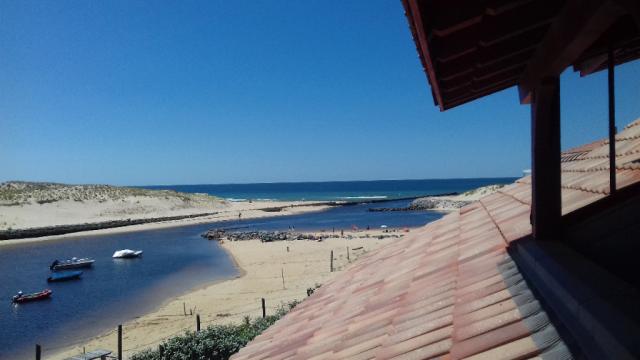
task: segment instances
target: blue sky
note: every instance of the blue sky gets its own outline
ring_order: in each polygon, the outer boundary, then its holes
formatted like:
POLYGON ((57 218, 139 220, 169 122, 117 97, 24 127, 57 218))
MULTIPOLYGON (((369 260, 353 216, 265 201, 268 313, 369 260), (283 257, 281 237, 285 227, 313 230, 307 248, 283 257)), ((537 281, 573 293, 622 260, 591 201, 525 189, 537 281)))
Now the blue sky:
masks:
MULTIPOLYGON (((0 181, 13 179, 82 183, 108 183, 120 185, 302 181, 517 176, 530 165, 530 108, 519 104, 515 88, 442 113, 435 107, 399 0, 351 1, 186 1, 164 2, 113 1, 0 1, 0 181)), ((607 136, 606 73, 581 79, 569 69, 562 76, 563 148, 567 148, 607 136)), ((637 85, 640 80, 640 65, 636 62, 618 68, 618 125, 623 125, 640 116, 637 85)))

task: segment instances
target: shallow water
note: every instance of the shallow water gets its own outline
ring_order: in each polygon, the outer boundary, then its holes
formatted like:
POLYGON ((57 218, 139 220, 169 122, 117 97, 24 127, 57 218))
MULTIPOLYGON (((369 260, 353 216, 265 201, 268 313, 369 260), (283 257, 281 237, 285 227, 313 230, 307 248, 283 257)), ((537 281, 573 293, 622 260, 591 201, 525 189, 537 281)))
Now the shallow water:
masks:
POLYGON ((290 226, 300 231, 351 229, 353 225, 363 229, 367 227, 378 228, 382 225, 393 227, 417 227, 440 218, 442 214, 435 212, 414 211, 404 212, 368 212, 370 207, 400 207, 408 205, 409 201, 392 201, 378 204, 363 204, 332 208, 321 212, 279 217, 194 225, 182 227, 51 241, 18 244, 0 248, 0 359, 33 358, 33 344, 41 343, 45 355, 57 349, 98 334, 127 320, 150 311, 165 301, 200 285, 235 276, 237 272, 229 256, 215 242, 202 239, 199 235, 211 228, 227 228, 241 230, 288 230, 290 226), (94 268, 85 270, 81 280, 62 283, 47 283, 48 266, 55 259, 65 259, 73 256, 96 258, 94 268), (50 287, 54 293, 50 300, 16 305, 10 303, 11 298, 19 288, 26 293, 39 291, 50 287), (111 259, 114 250, 125 248, 145 250, 141 259, 111 259))

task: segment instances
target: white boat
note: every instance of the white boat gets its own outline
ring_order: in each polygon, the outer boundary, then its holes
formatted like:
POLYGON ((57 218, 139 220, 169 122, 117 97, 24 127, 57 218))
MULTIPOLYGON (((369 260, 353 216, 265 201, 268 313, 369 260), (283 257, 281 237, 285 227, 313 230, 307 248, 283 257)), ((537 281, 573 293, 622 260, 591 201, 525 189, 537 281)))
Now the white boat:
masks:
POLYGON ((115 258, 134 258, 139 257, 142 255, 143 251, 141 250, 137 250, 123 249, 125 250, 121 250, 115 251, 112 257, 115 258))

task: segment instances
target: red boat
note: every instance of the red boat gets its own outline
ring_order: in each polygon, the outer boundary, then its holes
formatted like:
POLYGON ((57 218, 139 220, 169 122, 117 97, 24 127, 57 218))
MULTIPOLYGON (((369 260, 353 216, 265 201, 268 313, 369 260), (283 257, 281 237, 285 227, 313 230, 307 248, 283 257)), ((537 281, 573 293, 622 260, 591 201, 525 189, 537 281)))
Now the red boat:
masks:
POLYGON ((52 292, 50 289, 46 289, 42 291, 37 293, 36 293, 24 295, 20 293, 19 294, 14 296, 12 300, 15 303, 22 303, 41 300, 49 298, 51 296, 52 292))

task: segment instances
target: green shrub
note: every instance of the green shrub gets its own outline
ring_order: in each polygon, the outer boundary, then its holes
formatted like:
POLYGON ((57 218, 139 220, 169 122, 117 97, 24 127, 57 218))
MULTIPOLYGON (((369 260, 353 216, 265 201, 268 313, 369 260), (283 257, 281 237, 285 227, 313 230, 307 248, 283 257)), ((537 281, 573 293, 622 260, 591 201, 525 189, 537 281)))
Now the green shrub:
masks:
POLYGON ((164 342, 160 346, 164 349, 161 355, 159 350, 147 350, 133 355, 131 360, 218 360, 227 359, 242 348, 250 341, 265 330, 297 305, 299 301, 294 301, 279 307, 275 314, 262 318, 251 319, 247 317, 241 324, 212 325, 199 332, 200 333, 188 331, 183 335, 174 337, 164 342))
POLYGON ((312 295, 315 291, 316 290, 321 287, 321 284, 317 283, 316 282, 315 286, 311 287, 307 289, 307 296, 308 296, 312 295))

